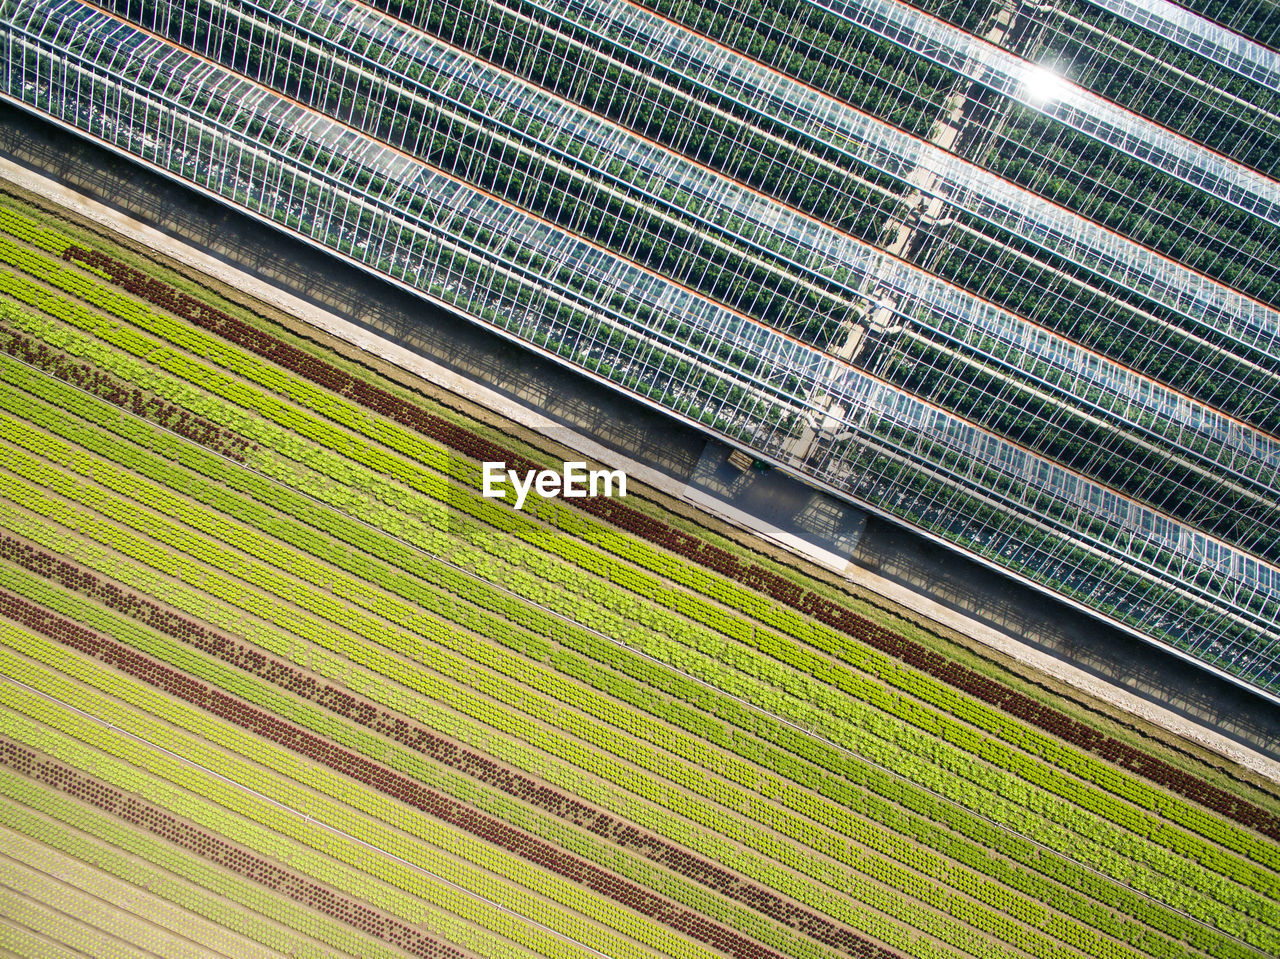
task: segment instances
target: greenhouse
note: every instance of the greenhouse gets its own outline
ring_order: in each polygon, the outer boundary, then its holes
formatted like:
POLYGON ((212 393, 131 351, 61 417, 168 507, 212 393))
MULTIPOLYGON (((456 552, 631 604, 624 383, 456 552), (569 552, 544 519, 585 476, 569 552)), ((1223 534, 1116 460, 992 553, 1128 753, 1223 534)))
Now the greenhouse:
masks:
POLYGON ((723 4, 690 0, 259 0, 6 0, 4 98, 349 260, 831 491, 1273 697, 1280 697, 1280 187, 1280 33, 1263 5, 1065 0, 1039 5, 883 0, 723 4))

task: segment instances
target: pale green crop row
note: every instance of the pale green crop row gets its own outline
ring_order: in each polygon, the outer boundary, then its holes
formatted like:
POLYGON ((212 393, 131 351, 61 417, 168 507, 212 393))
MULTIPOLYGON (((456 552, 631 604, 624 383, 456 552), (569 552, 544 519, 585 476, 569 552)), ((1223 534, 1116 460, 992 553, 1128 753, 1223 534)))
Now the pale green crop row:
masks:
MULTIPOLYGON (((125 937, 124 941, 49 905, 24 897, 0 883, 0 915, 5 923, 29 930, 39 930, 40 938, 21 936, 12 937, 16 951, 38 959, 44 959, 45 955, 92 956, 96 959, 148 959, 147 954, 128 943, 136 936, 148 947, 158 945, 157 937, 142 923, 125 919, 118 920, 119 932, 125 937)), ((175 959, 204 959, 188 951, 174 954, 175 959)), ((74 908, 73 904, 64 901, 64 905, 74 908)))
POLYGON ((61 794, 46 785, 26 779, 0 767, 0 824, 31 838, 34 842, 78 859, 263 945, 273 953, 305 959, 334 959, 357 956, 372 959, 402 959, 402 954, 388 945, 217 866, 61 794))
POLYGON ((70 948, 50 941, 0 916, 0 950, 4 950, 6 954, 25 959, 83 959, 84 953, 72 952, 70 948))
MULTIPOLYGON (((81 893, 82 909, 91 910, 99 917, 113 908, 145 919, 149 924, 212 950, 218 955, 238 959, 271 959, 278 954, 224 927, 160 897, 144 885, 134 885, 44 844, 37 843, 19 833, 0 827, 0 854, 8 857, 7 870, 23 864, 39 869, 30 871, 29 879, 43 885, 55 881, 81 893)), ((28 893, 38 898, 48 899, 37 893, 28 893)), ((166 955, 169 950, 158 950, 160 955, 166 955)))
MULTIPOLYGON (((95 956, 121 955, 143 959, 147 954, 174 959, 214 959, 218 955, 209 948, 217 944, 217 938, 206 943, 159 928, 154 915, 140 916, 99 898, 96 890, 82 890, 57 881, 17 861, 7 860, 0 871, 0 913, 48 936, 95 956), (41 913, 27 918, 25 914, 37 910, 41 913)), ((48 865, 38 858, 33 861, 48 865)))

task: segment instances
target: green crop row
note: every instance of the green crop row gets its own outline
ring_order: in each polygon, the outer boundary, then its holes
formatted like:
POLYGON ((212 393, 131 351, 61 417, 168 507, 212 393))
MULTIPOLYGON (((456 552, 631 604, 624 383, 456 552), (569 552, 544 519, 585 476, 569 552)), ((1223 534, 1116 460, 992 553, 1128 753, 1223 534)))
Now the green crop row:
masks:
MULTIPOLYGON (((496 878, 526 879, 547 892, 546 873, 538 880, 524 861, 508 863, 513 871, 485 872, 422 845, 432 840, 434 821, 357 787, 351 779, 301 760, 241 730, 17 628, 0 626, 0 641, 19 652, 37 655, 34 663, 0 649, 8 673, 58 702, 9 686, 0 686, 0 701, 16 712, 0 718, 0 730, 9 736, 231 840, 395 916, 418 924, 434 907, 483 925, 551 959, 585 955, 583 947, 619 959, 632 955, 651 959, 656 954, 496 878), (51 667, 99 688, 106 696, 59 676, 51 667), (101 722, 86 723, 66 706, 88 712, 101 722), (267 771, 268 760, 290 772, 267 771), (204 742, 175 729, 187 728, 204 742), (19 720, 18 713, 42 725, 19 720), (280 815, 282 805, 296 813, 280 815)), ((590 893, 575 888, 575 906, 592 906, 590 893)), ((460 834, 444 830, 447 849, 459 850, 460 834)))
MULTIPOLYGON (((570 523, 576 535, 603 541, 603 547, 768 622, 772 621, 785 632, 864 668, 928 702, 942 701, 949 710, 970 723, 1002 736, 1018 747, 1062 765, 1067 759, 1072 771, 1144 807, 1154 809, 1223 844, 1274 867, 1280 859, 1273 848, 1183 802, 1115 770, 960 694, 951 688, 906 669, 885 656, 850 644, 846 638, 762 597, 658 551, 642 542, 569 514, 561 504, 553 504, 557 520, 570 523)), ((240 371, 304 404, 380 442, 386 443, 419 461, 476 485, 476 468, 397 428, 376 421, 296 378, 265 374, 261 363, 256 369, 242 365, 240 371)), ((506 530, 523 518, 485 503, 485 519, 506 530)), ((45 278, 80 288, 79 276, 45 261, 37 269, 58 274, 45 278)), ((206 337, 203 343, 186 342, 203 355, 222 358, 229 352, 206 337)), ((163 318, 135 304, 128 312, 135 320, 144 317, 163 327, 163 318)), ((118 307, 117 294, 99 290, 108 297, 108 308, 118 307)), ((1042 764, 1028 765, 1033 774, 1045 775, 1042 764)))
MULTIPOLYGON (((918 737, 914 738, 909 736, 905 736, 899 735, 898 740, 901 743, 905 743, 909 744, 918 741, 918 737)), ((1024 762, 1024 766, 1031 770, 1031 774, 1034 778, 1036 771, 1040 768, 1038 764, 1024 762)), ((899 705, 899 709, 901 709, 900 701, 889 699, 890 708, 895 705, 899 705)), ((1153 828, 1151 824, 1148 824, 1146 828, 1146 835, 1153 835, 1153 828)), ((945 736, 948 731, 946 727, 936 727, 934 731, 941 731, 945 736)), ((826 691, 823 687, 812 687, 816 689, 818 694, 820 695, 826 691)), ((1076 801, 1079 802, 1082 794, 1080 790, 1077 790, 1076 801)), ((1084 801, 1086 805, 1089 800, 1089 794, 1084 792, 1084 801)), ((965 769, 966 768, 962 762, 954 767, 955 768, 965 769)), ((1174 834, 1174 842, 1181 838, 1178 834, 1174 834)), ((1154 830, 1158 831, 1161 828, 1159 824, 1155 824, 1154 830)), ((497 509, 490 504, 482 504, 488 506, 490 510, 497 509)), ((451 502, 457 502, 457 498, 456 495, 452 497, 451 502)), ((863 687, 863 694, 865 695, 866 684, 864 682, 863 687)), ((1265 877, 1261 880, 1265 882, 1272 877, 1265 877)), ((445 494, 440 498, 445 498, 449 496, 449 494, 445 494)), ((918 718, 916 720, 917 725, 921 724, 918 718)), ((1131 824, 1127 823, 1125 824, 1130 826, 1130 828, 1133 828, 1131 824)), ((757 649, 761 644, 757 643, 757 649)), ((319 427, 312 427, 315 429, 319 429, 319 427)), ((376 483, 376 480, 369 481, 376 483)), ((821 668, 821 664, 819 664, 819 669, 821 668)), ((507 515, 511 515, 508 511, 507 515)), ((341 477, 345 479, 347 477, 341 477)), ((759 635, 757 632, 757 638, 759 635)))
MULTIPOLYGON (((163 641, 137 639, 139 628, 112 617, 101 621, 101 628, 113 635, 143 648, 150 654, 177 663, 180 659, 182 668, 204 675, 201 667, 192 665, 192 657, 177 653, 163 641)), ((210 675, 211 680, 252 701, 265 703, 270 698, 270 708, 277 712, 282 708, 278 695, 245 691, 253 688, 252 684, 245 686, 240 680, 233 686, 227 680, 210 675)), ((67 606, 66 601, 58 599, 50 600, 46 591, 38 591, 38 601, 64 609, 77 621, 93 624, 96 619, 94 610, 86 604, 78 603, 67 606)), ((10 583, 11 588, 16 586, 20 592, 31 595, 31 585, 10 583)), ((347 732, 337 739, 351 745, 352 737, 360 735, 347 732)), ((309 725, 319 721, 309 714, 309 718, 296 719, 309 725)), ((331 727, 326 723, 327 734, 333 735, 331 727)), ((1038 918, 1042 922, 1046 919, 1042 913, 1038 918)), ((7 578, 0 577, 0 582, 8 582, 7 578)), ((1048 921, 1053 925, 1055 920, 1051 916, 1048 921)), ((1137 930, 1124 930, 1131 934, 1137 930)), ((218 677, 223 676, 223 672, 217 672, 218 677)))
POLYGON ((57 231, 41 227, 7 206, 0 205, 0 229, 27 243, 55 256, 60 256, 72 244, 69 239, 57 231))
MULTIPOLYGON (((835 636, 831 635, 833 636, 828 636, 828 638, 826 639, 830 640, 835 639, 835 636)), ((847 645, 847 643, 840 643, 842 644, 837 644, 840 645, 847 645)), ((834 645, 828 641, 828 644, 826 645, 834 645)), ((776 608, 776 604, 774 604, 774 608, 776 608)), ((492 519, 492 516, 490 516, 489 519, 492 519)), ((508 524, 503 524, 506 525, 508 524)), ((800 617, 795 617, 798 618, 800 617)), ((792 616, 794 616, 793 614, 792 616)), ((1112 772, 1114 772, 1113 770, 1112 772)), ((1100 765, 1101 767, 1101 764, 1100 765)))

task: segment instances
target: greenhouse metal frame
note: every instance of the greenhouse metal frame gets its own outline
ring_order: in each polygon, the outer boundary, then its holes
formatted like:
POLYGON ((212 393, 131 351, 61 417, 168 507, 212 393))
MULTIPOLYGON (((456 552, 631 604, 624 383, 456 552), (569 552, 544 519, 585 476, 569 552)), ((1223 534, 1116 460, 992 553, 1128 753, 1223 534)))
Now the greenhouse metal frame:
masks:
POLYGON ((1280 151, 1280 53, 1253 39, 1170 2, 902 3, 890 0, 733 6, 689 0, 451 0, 447 3, 338 0, 8 0, 4 6, 5 98, 389 279, 837 493, 1280 701, 1280 184, 1272 177, 1280 151), (1146 68, 1127 100, 1116 92, 1115 72, 1146 68))

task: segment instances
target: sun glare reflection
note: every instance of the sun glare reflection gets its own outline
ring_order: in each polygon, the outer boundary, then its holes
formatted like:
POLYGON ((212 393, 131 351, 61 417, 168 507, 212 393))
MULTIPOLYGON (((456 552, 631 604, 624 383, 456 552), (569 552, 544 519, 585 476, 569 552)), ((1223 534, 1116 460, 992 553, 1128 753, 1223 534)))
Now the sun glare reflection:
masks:
POLYGON ((1065 77, 1052 68, 1044 65, 1037 65, 1028 72, 1024 81, 1025 96, 1035 106, 1045 106, 1064 97, 1069 89, 1069 84, 1065 77))

